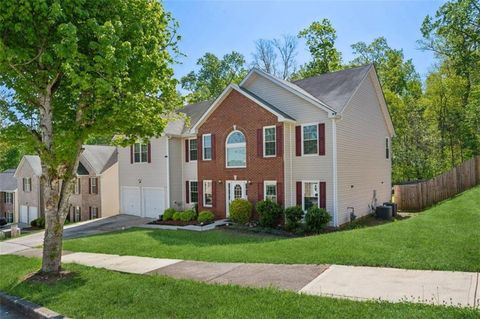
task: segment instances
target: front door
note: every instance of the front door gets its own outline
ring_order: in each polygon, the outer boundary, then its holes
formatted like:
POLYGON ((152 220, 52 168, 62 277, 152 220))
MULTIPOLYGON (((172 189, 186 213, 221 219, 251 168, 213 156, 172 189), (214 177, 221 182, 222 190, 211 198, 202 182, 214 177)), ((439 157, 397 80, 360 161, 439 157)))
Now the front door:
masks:
POLYGON ((230 211, 230 204, 233 200, 241 198, 243 199, 247 199, 247 182, 245 181, 228 181, 226 184, 227 190, 226 188, 227 199, 226 212, 226 216, 227 218, 230 214, 229 209, 230 211))

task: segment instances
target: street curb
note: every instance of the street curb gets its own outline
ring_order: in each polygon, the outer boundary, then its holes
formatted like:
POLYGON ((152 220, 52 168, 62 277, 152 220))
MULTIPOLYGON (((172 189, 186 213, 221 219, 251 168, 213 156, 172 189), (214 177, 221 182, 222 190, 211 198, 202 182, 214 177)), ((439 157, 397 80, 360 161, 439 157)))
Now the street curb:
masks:
POLYGON ((26 315, 31 318, 36 319, 68 319, 68 318, 49 309, 39 305, 35 304, 24 299, 19 297, 9 295, 5 293, 0 291, 0 304, 9 307, 26 315))

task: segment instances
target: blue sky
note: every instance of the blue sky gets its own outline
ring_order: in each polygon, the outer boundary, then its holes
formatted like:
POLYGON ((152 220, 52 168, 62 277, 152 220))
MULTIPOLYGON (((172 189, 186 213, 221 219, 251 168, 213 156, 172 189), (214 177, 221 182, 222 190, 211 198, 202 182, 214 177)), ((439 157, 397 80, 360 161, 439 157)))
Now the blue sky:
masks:
MULTIPOLYGON (((405 56, 412 59, 420 75, 424 77, 434 63, 434 58, 432 53, 419 50, 416 41, 421 38, 420 25, 427 14, 433 15, 443 1, 186 1, 164 1, 165 8, 180 22, 179 32, 182 36, 180 50, 188 56, 182 58, 182 64, 174 67, 176 76, 181 77, 196 68, 195 63, 205 52, 211 52, 219 56, 234 50, 244 54, 248 61, 251 61, 251 54, 254 50, 254 41, 260 38, 271 39, 286 34, 296 35, 298 31, 306 27, 313 21, 329 18, 337 32, 337 48, 342 52, 344 61, 350 61, 352 57, 351 44, 360 41, 369 42, 380 36, 385 36, 390 46, 396 48, 403 48, 405 56)), ((300 65, 309 60, 309 54, 300 40, 297 61, 300 65)))

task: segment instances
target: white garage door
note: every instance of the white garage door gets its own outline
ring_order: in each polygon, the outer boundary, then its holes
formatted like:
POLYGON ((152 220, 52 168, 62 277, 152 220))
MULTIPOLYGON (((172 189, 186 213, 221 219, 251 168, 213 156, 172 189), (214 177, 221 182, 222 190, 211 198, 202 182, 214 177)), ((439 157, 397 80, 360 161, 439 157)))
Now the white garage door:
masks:
POLYGON ((139 187, 127 187, 123 186, 121 194, 122 198, 122 213, 127 214, 141 216, 140 199, 140 191, 139 187))
POLYGON ((21 207, 20 205, 20 221, 21 223, 30 224, 30 222, 38 218, 38 211, 37 207, 27 206, 22 205, 21 207))
POLYGON ((144 201, 143 200, 145 213, 144 214, 145 217, 157 218, 164 212, 165 208, 165 191, 161 188, 146 187, 142 189, 143 193, 144 201))

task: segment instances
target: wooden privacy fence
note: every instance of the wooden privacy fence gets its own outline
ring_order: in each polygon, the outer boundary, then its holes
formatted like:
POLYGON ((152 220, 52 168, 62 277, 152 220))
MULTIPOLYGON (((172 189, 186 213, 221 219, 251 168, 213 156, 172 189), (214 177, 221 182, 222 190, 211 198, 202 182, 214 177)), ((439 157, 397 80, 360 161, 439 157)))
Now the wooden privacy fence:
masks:
POLYGON ((435 177, 429 180, 408 184, 398 185, 394 185, 394 202, 398 204, 398 209, 402 211, 419 211, 431 206, 439 202, 449 198, 474 186, 480 184, 480 156, 471 159, 443 174, 435 177))

